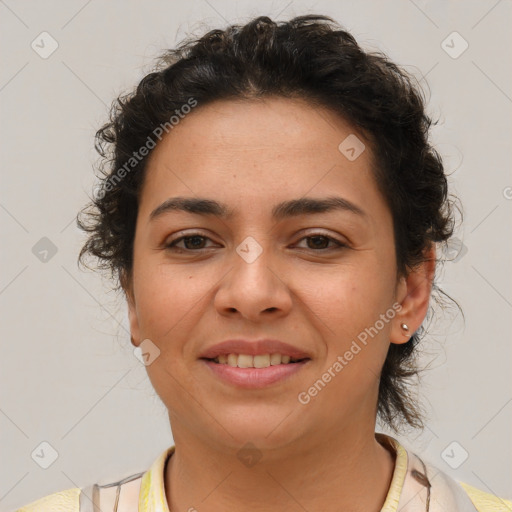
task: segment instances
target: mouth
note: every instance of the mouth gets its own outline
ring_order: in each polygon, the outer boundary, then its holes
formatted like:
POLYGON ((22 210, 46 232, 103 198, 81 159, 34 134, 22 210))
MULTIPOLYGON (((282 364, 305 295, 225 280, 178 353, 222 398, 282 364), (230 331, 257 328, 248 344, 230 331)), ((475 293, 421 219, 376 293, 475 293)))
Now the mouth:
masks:
POLYGON ((261 389, 276 385, 297 377, 311 362, 311 358, 292 358, 288 355, 274 354, 263 354, 254 356, 242 354, 228 354, 210 358, 200 358, 214 377, 231 386, 242 389, 261 389))
POLYGON ((308 358, 293 358, 289 356, 276 353, 272 354, 251 355, 243 354, 225 354, 212 358, 201 358, 201 359, 220 365, 225 365, 236 368, 255 368, 260 369, 267 368, 271 366, 275 366, 301 363, 311 360, 308 358))

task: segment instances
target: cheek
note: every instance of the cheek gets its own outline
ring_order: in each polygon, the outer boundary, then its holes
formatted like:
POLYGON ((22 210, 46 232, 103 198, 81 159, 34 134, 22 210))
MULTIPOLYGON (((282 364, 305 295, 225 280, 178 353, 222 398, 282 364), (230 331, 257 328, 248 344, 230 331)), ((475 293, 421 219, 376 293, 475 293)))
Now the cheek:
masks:
POLYGON ((371 272, 360 273, 355 270, 338 279, 331 279, 325 282, 322 302, 317 302, 315 315, 309 315, 316 324, 316 328, 322 335, 326 349, 325 360, 322 362, 318 377, 336 375, 323 399, 330 403, 336 403, 341 415, 345 411, 354 409, 366 400, 370 391, 378 389, 379 377, 389 345, 388 334, 391 324, 389 318, 387 323, 381 320, 381 315, 391 307, 388 303, 389 292, 383 284, 378 281, 379 275, 371 272))
POLYGON ((384 269, 373 264, 368 264, 335 270, 324 276, 317 276, 314 289, 310 288, 307 304, 321 321, 317 326, 325 335, 330 360, 349 350, 353 341, 357 341, 362 350, 353 349, 358 352, 358 361, 380 359, 387 349, 388 332, 391 326, 390 320, 393 314, 391 296, 391 284, 384 269), (391 312, 383 321, 381 315, 391 312))
POLYGON ((304 282, 300 287, 308 298, 308 302, 323 312, 325 317, 333 321, 333 326, 343 327, 371 317, 381 304, 386 285, 382 280, 382 271, 374 272, 371 266, 358 264, 330 269, 328 272, 317 273, 313 279, 315 285, 311 286, 311 274, 308 275, 308 282, 304 282), (343 322, 349 318, 350 322, 343 322))
MULTIPOLYGON (((155 340, 155 344, 168 346, 169 339, 182 339, 181 333, 192 330, 197 321, 197 312, 205 307, 204 301, 208 299, 208 291, 214 286, 217 279, 211 272, 201 272, 183 265, 152 264, 147 259, 145 264, 140 264, 136 269, 134 281, 135 285, 138 317, 142 336, 155 340)), ((174 348, 179 344, 171 344, 174 348)))
POLYGON ((198 318, 204 305, 207 281, 192 273, 190 269, 172 267, 168 265, 146 265, 139 266, 139 272, 136 278, 137 310, 142 338, 149 338, 159 349, 159 356, 145 368, 153 387, 164 403, 172 405, 173 409, 179 410, 182 406, 180 398, 184 389, 193 394, 196 384, 187 368, 190 347, 188 341, 198 322, 198 318))

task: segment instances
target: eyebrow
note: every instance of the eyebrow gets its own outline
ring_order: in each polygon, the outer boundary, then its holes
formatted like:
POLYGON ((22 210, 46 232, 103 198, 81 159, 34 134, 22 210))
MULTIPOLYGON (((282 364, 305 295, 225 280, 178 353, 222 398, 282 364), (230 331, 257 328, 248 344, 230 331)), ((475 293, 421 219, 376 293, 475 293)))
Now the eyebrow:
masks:
MULTIPOLYGON (((348 200, 341 197, 333 196, 323 198, 313 198, 307 197, 285 201, 274 206, 272 210, 272 217, 276 220, 304 215, 336 211, 346 211, 366 219, 369 215, 358 206, 348 200)), ((223 219, 231 219, 236 212, 230 209, 225 205, 213 199, 192 197, 174 197, 166 200, 151 212, 149 219, 151 221, 164 214, 173 211, 184 211, 189 213, 207 216, 214 216, 223 219)))

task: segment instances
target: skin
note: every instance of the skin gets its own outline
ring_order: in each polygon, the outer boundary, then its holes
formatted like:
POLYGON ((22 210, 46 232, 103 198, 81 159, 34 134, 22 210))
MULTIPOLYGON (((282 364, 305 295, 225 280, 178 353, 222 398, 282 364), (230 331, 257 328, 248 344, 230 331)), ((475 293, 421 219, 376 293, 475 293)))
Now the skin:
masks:
POLYGON ((302 511, 380 511, 387 494, 394 469, 394 455, 374 439, 379 377, 390 344, 408 342, 400 323, 407 323, 412 334, 421 324, 427 312, 435 266, 435 248, 427 260, 405 278, 397 276, 391 213, 373 179, 370 144, 356 160, 350 161, 337 149, 341 141, 357 131, 337 115, 299 100, 268 98, 256 101, 220 101, 197 107, 166 135, 150 155, 137 218, 133 272, 125 283, 133 345, 150 338, 161 353, 146 369, 153 386, 167 408, 176 449, 167 466, 164 477, 169 510, 302 511), (282 340, 313 354, 309 364, 288 379, 261 390, 243 390, 220 381, 199 358, 201 352, 216 343, 236 336, 252 340, 268 337, 282 340), (398 302, 402 308, 308 405, 298 403, 298 394, 309 389, 365 329, 398 302), (322 198, 334 195, 346 198, 366 211, 366 219, 345 211, 310 214, 277 222, 271 218, 272 206, 282 201, 306 197, 322 198), (211 198, 227 204, 236 213, 229 220, 183 212, 170 212, 150 221, 150 213, 166 199, 178 196, 211 198), (263 253, 249 265, 235 250, 248 235, 261 245, 263 253), (244 466, 236 455, 250 441, 263 457, 253 467, 244 466), (182 253, 165 248, 165 244, 199 230, 208 238, 179 243, 182 253), (303 238, 319 232, 349 246, 339 250, 333 241, 303 238))

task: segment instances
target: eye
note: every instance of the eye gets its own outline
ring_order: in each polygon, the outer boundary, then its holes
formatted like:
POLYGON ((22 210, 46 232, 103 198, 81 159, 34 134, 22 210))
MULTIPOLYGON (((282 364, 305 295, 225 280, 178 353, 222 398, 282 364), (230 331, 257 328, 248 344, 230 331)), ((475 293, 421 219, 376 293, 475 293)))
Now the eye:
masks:
POLYGON ((329 250, 333 250, 348 247, 347 245, 333 238, 322 233, 313 233, 299 240, 300 241, 305 240, 309 240, 313 243, 307 243, 306 249, 311 249, 316 251, 329 250), (330 242, 336 246, 332 247, 329 247, 330 242))
MULTIPOLYGON (((195 233, 190 233, 189 235, 180 237, 172 241, 165 245, 165 248, 172 251, 181 252, 202 252, 210 247, 205 247, 205 243, 212 240, 208 237, 198 232, 195 233), (180 246, 181 242, 184 244, 180 246)), ((322 233, 314 233, 300 239, 299 242, 303 240, 310 241, 305 249, 313 250, 316 252, 334 250, 348 247, 347 245, 333 238, 322 233), (329 247, 330 244, 334 244, 334 248, 332 245, 329 247)))
POLYGON ((204 242, 211 239, 207 237, 200 233, 192 233, 186 236, 183 236, 165 245, 165 248, 171 250, 175 250, 179 252, 187 251, 196 252, 207 249, 207 247, 204 247, 204 242), (177 245, 183 241, 184 246, 177 245))

